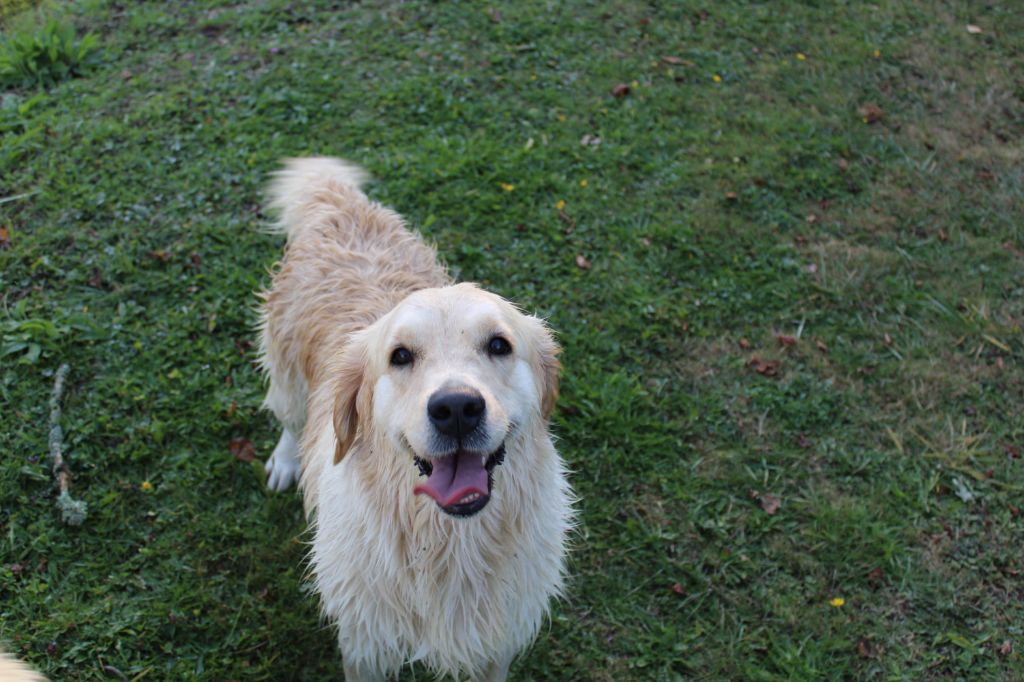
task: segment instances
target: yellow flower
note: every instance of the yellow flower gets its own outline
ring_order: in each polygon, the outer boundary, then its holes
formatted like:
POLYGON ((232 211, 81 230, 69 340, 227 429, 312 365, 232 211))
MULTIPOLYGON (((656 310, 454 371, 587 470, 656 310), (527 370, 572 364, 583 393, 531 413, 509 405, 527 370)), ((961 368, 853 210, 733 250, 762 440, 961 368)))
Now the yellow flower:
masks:
POLYGON ((830 605, 837 608, 842 607, 845 603, 845 598, 837 597, 830 600, 830 605))
POLYGON ((587 179, 583 179, 579 181, 579 186, 583 188, 587 187, 589 183, 587 179))
POLYGON ((142 482, 140 486, 141 490, 145 492, 149 492, 153 490, 152 484, 148 480, 142 482))
POLYGON ((500 185, 501 189, 507 192, 512 192, 515 188, 514 184, 509 183, 500 183, 500 185))
POLYGON ((565 122, 567 119, 566 115, 562 114, 557 114, 557 119, 561 122, 565 122))
POLYGON ((796 55, 796 59, 800 61, 804 61, 807 58, 805 54, 797 51, 796 55))
POLYGON ((719 83, 722 81, 722 77, 718 74, 714 74, 712 77, 712 80, 717 83, 719 83))
POLYGON ((566 202, 563 200, 558 200, 555 204, 555 208, 558 210, 562 210, 566 206, 566 202))
POLYGON ((873 57, 877 59, 881 57, 881 52, 879 49, 875 49, 873 53, 873 57))

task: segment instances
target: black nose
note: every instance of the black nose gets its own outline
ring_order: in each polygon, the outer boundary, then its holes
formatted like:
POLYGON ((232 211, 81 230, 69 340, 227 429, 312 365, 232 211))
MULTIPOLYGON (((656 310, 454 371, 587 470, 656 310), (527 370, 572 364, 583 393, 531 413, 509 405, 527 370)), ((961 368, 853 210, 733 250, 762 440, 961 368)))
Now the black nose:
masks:
POLYGON ((428 401, 427 410, 429 418, 437 430, 443 434, 457 438, 463 438, 477 428, 485 411, 486 403, 482 396, 478 391, 466 388, 450 390, 443 390, 435 392, 428 401))

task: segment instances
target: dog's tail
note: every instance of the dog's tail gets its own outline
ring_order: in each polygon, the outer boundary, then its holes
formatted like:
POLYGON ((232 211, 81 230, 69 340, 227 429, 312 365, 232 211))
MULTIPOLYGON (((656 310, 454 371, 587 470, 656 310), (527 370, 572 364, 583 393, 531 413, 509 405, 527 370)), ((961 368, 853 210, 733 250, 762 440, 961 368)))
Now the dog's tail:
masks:
POLYGON ((282 170, 275 172, 267 190, 269 208, 277 213, 278 221, 270 226, 271 231, 285 234, 289 242, 300 227, 308 222, 309 213, 322 203, 334 206, 344 199, 344 195, 352 191, 358 191, 369 179, 368 173, 360 167, 344 160, 328 157, 288 158, 282 170))

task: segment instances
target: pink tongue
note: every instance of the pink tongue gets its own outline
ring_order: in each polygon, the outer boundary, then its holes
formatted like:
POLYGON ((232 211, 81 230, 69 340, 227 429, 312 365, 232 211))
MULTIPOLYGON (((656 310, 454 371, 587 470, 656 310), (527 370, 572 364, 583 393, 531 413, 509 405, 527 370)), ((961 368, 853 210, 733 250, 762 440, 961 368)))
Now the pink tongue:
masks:
POLYGON ((477 493, 483 496, 488 496, 488 475, 481 455, 458 452, 452 456, 431 460, 432 472, 426 481, 414 486, 414 494, 427 494, 442 506, 446 507, 459 502, 471 493, 477 493))

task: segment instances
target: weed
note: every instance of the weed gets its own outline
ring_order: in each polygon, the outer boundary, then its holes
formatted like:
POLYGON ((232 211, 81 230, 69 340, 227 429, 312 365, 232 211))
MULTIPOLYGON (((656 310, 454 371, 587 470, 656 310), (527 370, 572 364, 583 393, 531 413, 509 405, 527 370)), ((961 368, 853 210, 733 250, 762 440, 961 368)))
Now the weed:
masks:
POLYGON ((32 85, 47 87, 70 77, 83 75, 96 64, 99 56, 98 37, 90 32, 78 40, 73 24, 50 17, 38 28, 17 30, 0 39, 0 87, 22 87, 32 85))

